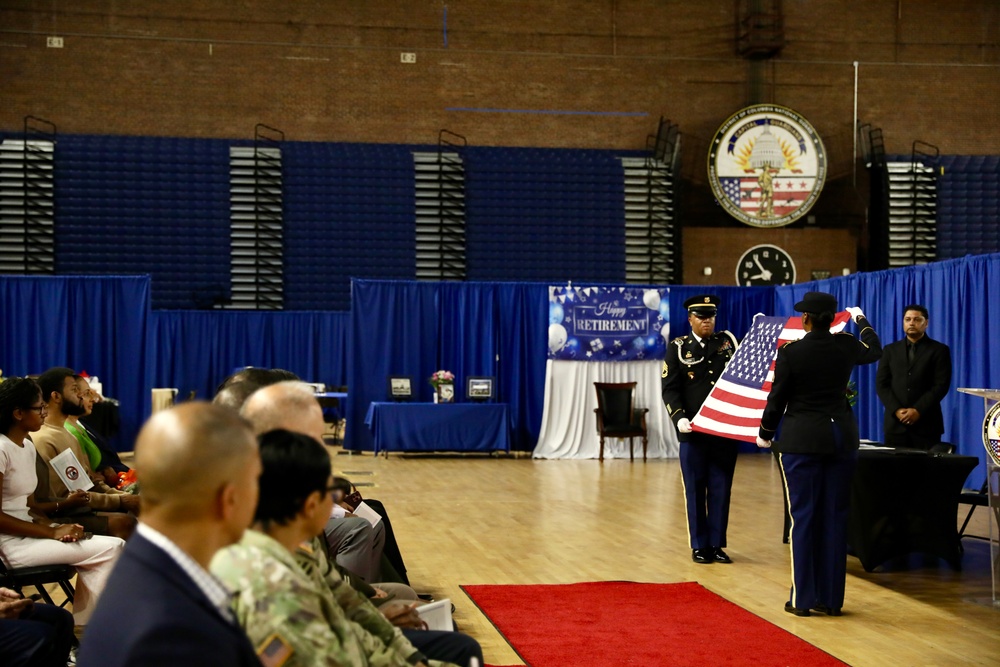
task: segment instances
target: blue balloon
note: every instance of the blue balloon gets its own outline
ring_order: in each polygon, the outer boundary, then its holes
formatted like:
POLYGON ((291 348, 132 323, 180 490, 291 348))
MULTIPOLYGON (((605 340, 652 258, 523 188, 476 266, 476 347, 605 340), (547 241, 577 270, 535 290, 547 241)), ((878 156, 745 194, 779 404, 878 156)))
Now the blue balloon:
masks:
POLYGON ((564 308, 559 302, 550 302, 549 324, 559 324, 563 322, 564 318, 564 308))
POLYGON ((658 310, 660 315, 664 321, 668 322, 670 321, 669 302, 666 300, 661 300, 658 310))
POLYGON ((580 341, 576 338, 569 338, 563 350, 564 355, 572 358, 576 358, 580 351, 580 341))

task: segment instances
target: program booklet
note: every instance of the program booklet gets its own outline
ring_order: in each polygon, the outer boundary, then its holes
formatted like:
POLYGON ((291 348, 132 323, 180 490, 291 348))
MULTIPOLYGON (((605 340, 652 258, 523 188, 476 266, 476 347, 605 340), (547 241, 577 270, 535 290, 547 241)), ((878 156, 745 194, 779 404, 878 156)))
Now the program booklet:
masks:
POLYGON ((416 612, 420 617, 428 626, 428 630, 443 631, 453 631, 454 627, 452 619, 450 599, 446 598, 416 608, 416 612))
POLYGON ((353 514, 357 516, 365 519, 374 527, 381 520, 381 516, 363 501, 354 509, 353 514))
POLYGON ((71 449, 67 449, 50 460, 51 465, 70 492, 78 490, 90 490, 94 485, 79 460, 71 449))

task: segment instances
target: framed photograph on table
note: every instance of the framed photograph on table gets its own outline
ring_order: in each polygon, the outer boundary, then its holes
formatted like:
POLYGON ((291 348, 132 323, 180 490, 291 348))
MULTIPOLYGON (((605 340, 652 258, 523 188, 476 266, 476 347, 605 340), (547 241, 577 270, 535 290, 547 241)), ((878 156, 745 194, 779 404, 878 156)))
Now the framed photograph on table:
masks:
POLYGON ((437 386, 437 393, 438 403, 450 403, 454 402, 455 397, 454 384, 452 383, 442 383, 437 386))
POLYGON ((391 401, 408 401, 412 399, 412 384, 410 376, 388 376, 388 396, 391 401))
POLYGON ((494 399, 494 378, 486 376, 471 376, 466 378, 466 398, 471 401, 478 401, 482 402, 494 399))

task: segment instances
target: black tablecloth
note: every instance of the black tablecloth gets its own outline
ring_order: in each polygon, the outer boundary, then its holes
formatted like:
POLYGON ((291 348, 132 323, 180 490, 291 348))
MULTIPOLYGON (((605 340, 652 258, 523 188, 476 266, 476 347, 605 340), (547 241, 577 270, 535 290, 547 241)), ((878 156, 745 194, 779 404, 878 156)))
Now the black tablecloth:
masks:
POLYGON ((852 553, 858 557, 865 570, 869 571, 890 559, 915 552, 935 555, 946 560, 956 569, 960 568, 961 548, 956 523, 959 496, 966 478, 979 462, 976 457, 967 456, 861 450, 852 486, 848 540, 852 553))

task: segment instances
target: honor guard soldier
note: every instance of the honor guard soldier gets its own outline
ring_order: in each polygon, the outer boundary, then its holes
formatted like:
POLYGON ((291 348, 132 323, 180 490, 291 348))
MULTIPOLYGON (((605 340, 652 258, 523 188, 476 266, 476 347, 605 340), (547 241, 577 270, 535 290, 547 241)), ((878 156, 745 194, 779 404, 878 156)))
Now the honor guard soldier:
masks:
POLYGON ((693 562, 704 564, 733 562, 723 549, 727 545, 726 538, 732 482, 737 456, 738 442, 721 437, 693 431, 690 421, 699 410, 737 348, 736 337, 729 331, 715 332, 716 315, 720 299, 714 295, 699 295, 684 301, 692 334, 673 339, 668 347, 661 374, 662 397, 668 413, 678 432, 680 443, 680 461, 686 498, 689 538, 693 562))
POLYGON ((773 381, 761 419, 757 441, 758 447, 770 447, 779 425, 783 423, 781 441, 774 441, 787 493, 791 523, 792 588, 784 610, 797 616, 811 616, 811 609, 832 616, 840 616, 845 592, 848 516, 851 503, 851 482, 858 456, 859 438, 857 421, 845 393, 855 365, 873 363, 883 355, 880 340, 860 308, 847 308, 858 328, 860 340, 847 332, 831 333, 830 329, 838 310, 835 295, 810 291, 793 308, 800 313, 804 337, 784 345, 777 352, 773 381))

